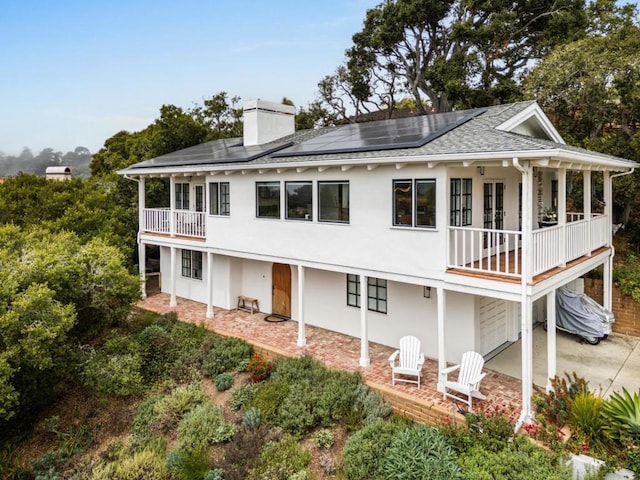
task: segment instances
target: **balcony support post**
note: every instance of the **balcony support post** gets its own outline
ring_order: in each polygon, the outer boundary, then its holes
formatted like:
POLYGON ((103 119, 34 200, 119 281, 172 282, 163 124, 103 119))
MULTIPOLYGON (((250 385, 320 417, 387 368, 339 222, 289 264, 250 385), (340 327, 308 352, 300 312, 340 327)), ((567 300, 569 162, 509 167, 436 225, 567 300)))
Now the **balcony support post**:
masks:
POLYGON ((176 200, 175 195, 175 178, 172 174, 170 177, 170 199, 169 216, 170 234, 173 238, 176 234, 176 229, 175 208, 175 204, 176 200))
POLYGON ((446 356, 445 347, 446 349, 445 332, 446 300, 446 291, 440 286, 436 288, 437 300, 437 334, 438 356, 438 376, 437 391, 444 393, 445 389, 440 374, 447 366, 446 356))
POLYGON ((207 254, 207 305, 206 318, 210 319, 214 317, 213 300, 213 256, 212 252, 208 251, 207 254))
POLYGON ((169 307, 177 307, 176 288, 176 247, 172 246, 170 248, 171 255, 170 258, 171 266, 170 264, 171 285, 170 300, 169 307))
POLYGON ((566 192, 567 188, 566 175, 567 173, 565 168, 560 168, 558 171, 558 206, 557 217, 560 228, 560 244, 561 266, 565 268, 567 261, 567 250, 566 237, 567 233, 566 202, 566 192))
POLYGON ((305 271, 303 265, 298 265, 297 269, 298 275, 298 330, 297 347, 304 347, 306 344, 306 332, 304 314, 304 295, 305 275, 305 271))
POLYGON ((591 256, 592 252, 591 243, 591 228, 592 214, 591 216, 592 208, 591 201, 592 197, 591 188, 591 170, 583 170, 583 209, 587 227, 586 232, 586 242, 587 256, 591 256))
POLYGON ((367 294, 368 290, 367 277, 364 275, 360 275, 360 293, 361 335, 361 353, 359 362, 360 366, 367 367, 370 365, 369 351, 368 346, 368 329, 367 306, 367 294))
POLYGON ((546 309, 547 315, 546 319, 547 325, 547 371, 548 369, 546 391, 550 392, 552 388, 551 380, 557 375, 557 354, 556 331, 556 290, 554 289, 546 295, 546 309))

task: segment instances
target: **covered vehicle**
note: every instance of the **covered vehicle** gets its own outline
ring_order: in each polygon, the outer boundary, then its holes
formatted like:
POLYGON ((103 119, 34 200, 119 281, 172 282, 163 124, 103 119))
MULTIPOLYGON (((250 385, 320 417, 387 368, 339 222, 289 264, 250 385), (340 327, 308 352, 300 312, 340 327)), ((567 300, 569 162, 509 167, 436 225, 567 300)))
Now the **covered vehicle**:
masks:
POLYGON ((556 293, 556 327, 561 330, 578 335, 585 339, 589 343, 595 345, 610 334, 614 317, 613 313, 609 311, 585 294, 575 292, 566 287, 560 287, 556 293))

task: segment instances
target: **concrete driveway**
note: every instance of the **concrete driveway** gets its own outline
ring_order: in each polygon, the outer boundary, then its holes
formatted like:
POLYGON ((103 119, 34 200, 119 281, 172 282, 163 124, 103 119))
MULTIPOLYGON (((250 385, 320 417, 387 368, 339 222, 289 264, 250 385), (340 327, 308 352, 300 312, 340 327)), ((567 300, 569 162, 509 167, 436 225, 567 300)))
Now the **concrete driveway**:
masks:
MULTIPOLYGON (((620 391, 623 386, 631 393, 640 390, 640 338, 614 334, 594 346, 584 342, 577 336, 557 331, 557 371, 559 375, 574 372, 588 380, 591 390, 605 397, 616 391, 620 391)), ((519 340, 485 364, 486 368, 521 379, 521 346, 519 340)), ((540 326, 533 330, 533 349, 534 363, 533 368, 534 384, 544 388, 547 382, 547 347, 546 331, 540 326)))

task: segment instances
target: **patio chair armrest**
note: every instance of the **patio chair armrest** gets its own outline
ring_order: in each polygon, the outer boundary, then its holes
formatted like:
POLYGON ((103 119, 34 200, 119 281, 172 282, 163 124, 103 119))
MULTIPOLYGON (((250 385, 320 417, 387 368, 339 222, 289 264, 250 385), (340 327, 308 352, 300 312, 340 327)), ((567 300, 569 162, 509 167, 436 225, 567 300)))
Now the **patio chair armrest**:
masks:
POLYGON ((422 369, 421 368, 423 367, 425 360, 425 358, 424 353, 421 353, 418 362, 418 368, 422 369))
POLYGON ((455 366, 448 367, 444 369, 441 370, 440 373, 445 375, 453 372, 459 369, 460 367, 460 365, 453 365, 455 366))
POLYGON ((389 357, 389 363, 392 368, 393 368, 397 357, 399 354, 400 353, 399 350, 395 350, 389 357))

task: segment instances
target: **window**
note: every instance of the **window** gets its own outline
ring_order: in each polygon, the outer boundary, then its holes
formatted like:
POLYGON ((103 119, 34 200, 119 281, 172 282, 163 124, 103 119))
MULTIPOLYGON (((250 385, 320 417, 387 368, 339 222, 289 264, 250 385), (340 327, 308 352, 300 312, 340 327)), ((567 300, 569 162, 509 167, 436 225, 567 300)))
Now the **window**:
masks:
POLYGON ((226 216, 230 215, 230 205, 229 182, 211 182, 209 185, 209 213, 212 215, 222 215, 226 216))
POLYGON ((196 251, 186 250, 182 250, 182 276, 184 277, 197 279, 202 280, 202 252, 196 251))
POLYGON ((318 182, 319 212, 319 221, 326 222, 338 222, 349 223, 349 182, 345 181, 343 182, 318 182))
POLYGON ((175 183, 175 208, 178 210, 189 210, 189 190, 190 186, 189 183, 175 183))
POLYGON ((452 178, 450 184, 450 226, 468 226, 472 224, 472 179, 468 178, 463 179, 457 178, 452 178))
POLYGON ((394 221, 393 225, 398 226, 421 227, 435 227, 436 188, 435 179, 420 179, 416 180, 393 180, 393 195, 394 221))
POLYGON ((280 182, 257 182, 256 185, 257 209, 256 215, 260 218, 280 218, 280 182))
MULTIPOLYGON (((367 306, 368 310, 387 314, 387 281, 382 279, 367 277, 367 306)), ((359 275, 347 274, 347 305, 351 306, 360 307, 361 303, 360 286, 360 279, 359 275)))
POLYGON ((293 219, 312 220, 312 213, 313 209, 312 200, 312 182, 285 182, 286 200, 286 219, 293 219))

